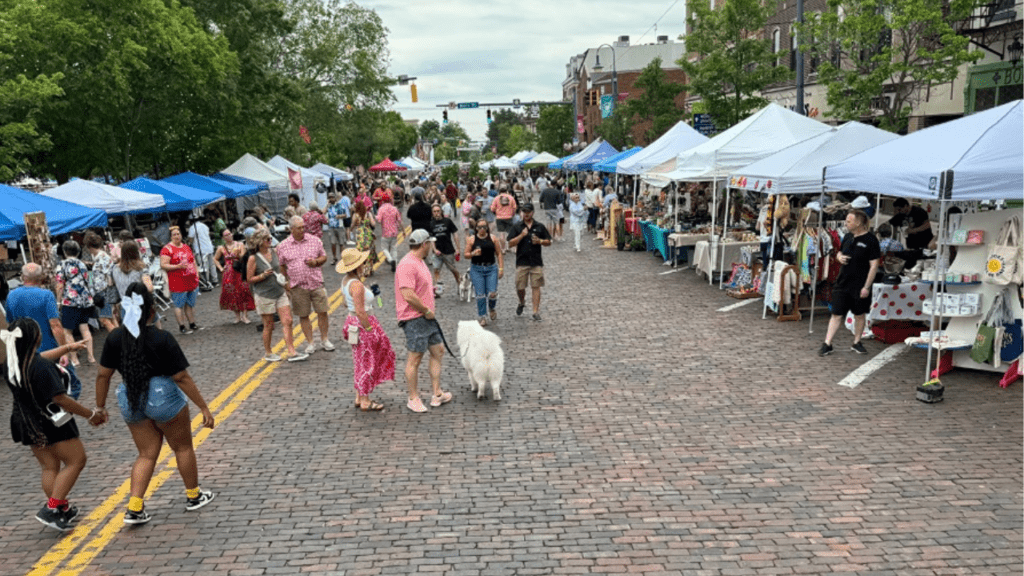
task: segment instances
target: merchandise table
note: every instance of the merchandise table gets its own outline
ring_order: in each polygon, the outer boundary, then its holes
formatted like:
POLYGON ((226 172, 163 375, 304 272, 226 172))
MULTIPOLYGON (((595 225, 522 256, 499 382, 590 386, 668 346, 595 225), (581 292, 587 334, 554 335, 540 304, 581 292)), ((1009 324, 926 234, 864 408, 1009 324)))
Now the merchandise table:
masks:
MULTIPOLYGON (((927 322, 931 316, 923 311, 922 302, 932 299, 933 291, 931 283, 923 282, 904 282, 897 285, 874 283, 872 289, 872 304, 865 320, 865 334, 870 333, 870 329, 873 322, 896 320, 927 322)), ((852 333, 853 329, 853 314, 848 313, 845 324, 852 333)))
POLYGON ((714 255, 708 240, 698 241, 695 245, 693 262, 698 272, 710 277, 713 273, 731 270, 732 264, 741 262, 741 249, 745 246, 760 246, 760 242, 734 242, 718 243, 717 250, 724 250, 724 263, 720 252, 714 255), (725 269, 719 268, 721 262, 725 269))
POLYGON ((647 250, 659 252, 665 262, 669 261, 668 239, 671 229, 659 227, 651 221, 640 221, 640 223, 647 250))
POLYGON ((689 254, 692 250, 687 250, 692 248, 700 241, 709 239, 709 234, 672 233, 668 235, 667 243, 670 253, 672 254, 671 259, 674 266, 679 259, 678 254, 681 249, 685 261, 691 264, 695 261, 689 254))

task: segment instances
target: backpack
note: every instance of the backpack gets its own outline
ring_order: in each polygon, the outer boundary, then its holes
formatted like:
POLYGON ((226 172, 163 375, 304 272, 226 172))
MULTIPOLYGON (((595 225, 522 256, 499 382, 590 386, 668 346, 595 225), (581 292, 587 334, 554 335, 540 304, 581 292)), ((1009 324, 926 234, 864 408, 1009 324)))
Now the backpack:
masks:
POLYGON ((506 206, 510 205, 510 201, 508 196, 506 195, 501 195, 500 200, 500 205, 502 206, 506 206))

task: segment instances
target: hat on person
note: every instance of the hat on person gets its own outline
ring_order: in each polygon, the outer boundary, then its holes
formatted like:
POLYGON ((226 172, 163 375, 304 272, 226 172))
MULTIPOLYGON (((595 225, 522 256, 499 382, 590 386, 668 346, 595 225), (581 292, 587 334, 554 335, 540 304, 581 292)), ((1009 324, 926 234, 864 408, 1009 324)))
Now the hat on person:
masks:
POLYGON ((532 203, 528 202, 526 203, 525 203, 520 207, 521 211, 526 212, 532 212, 534 211, 534 207, 532 203))
POLYGON ((342 253, 341 259, 334 269, 340 274, 345 274, 361 266, 367 259, 369 255, 369 251, 361 251, 354 248, 346 248, 342 253))
POLYGON ((430 236, 426 230, 422 229, 417 229, 410 234, 409 239, 409 244, 418 246, 423 244, 429 241, 435 241, 435 238, 430 236))
POLYGON ((864 196, 858 196, 851 204, 852 207, 856 209, 861 209, 870 207, 870 201, 864 196))
POLYGON ((255 232, 257 230, 253 227, 248 227, 243 230, 243 233, 244 237, 248 238, 252 236, 255 232))

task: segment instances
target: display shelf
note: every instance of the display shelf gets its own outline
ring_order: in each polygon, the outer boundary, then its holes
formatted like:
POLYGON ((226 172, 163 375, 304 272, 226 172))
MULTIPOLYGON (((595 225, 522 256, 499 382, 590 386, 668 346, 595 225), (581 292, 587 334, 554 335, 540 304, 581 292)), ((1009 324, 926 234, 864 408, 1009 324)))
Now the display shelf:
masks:
MULTIPOLYGON (((964 345, 962 346, 938 346, 934 347, 935 350, 944 351, 950 351, 969 350, 973 347, 970 345, 964 345)), ((922 349, 927 349, 930 344, 919 343, 910 345, 915 348, 922 349)))
MULTIPOLYGON (((947 286, 967 286, 978 285, 982 284, 982 281, 976 281, 974 282, 943 282, 947 286)), ((921 283, 930 284, 935 284, 935 281, 931 280, 920 280, 921 283)))
POLYGON ((955 247, 979 247, 986 245, 983 243, 947 243, 946 246, 955 247))

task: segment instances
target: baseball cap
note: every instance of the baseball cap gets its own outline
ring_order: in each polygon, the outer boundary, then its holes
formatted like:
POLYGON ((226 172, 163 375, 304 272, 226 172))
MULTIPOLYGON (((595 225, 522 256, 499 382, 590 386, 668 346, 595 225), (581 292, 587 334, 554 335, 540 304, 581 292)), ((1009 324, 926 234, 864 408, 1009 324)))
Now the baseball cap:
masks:
POLYGON ((521 211, 528 212, 533 212, 534 208, 533 204, 528 202, 524 204, 520 207, 521 211))
POLYGON ((431 241, 435 241, 435 238, 430 236, 426 230, 422 229, 417 229, 410 234, 409 239, 409 245, 421 245, 426 242, 431 241))

